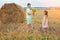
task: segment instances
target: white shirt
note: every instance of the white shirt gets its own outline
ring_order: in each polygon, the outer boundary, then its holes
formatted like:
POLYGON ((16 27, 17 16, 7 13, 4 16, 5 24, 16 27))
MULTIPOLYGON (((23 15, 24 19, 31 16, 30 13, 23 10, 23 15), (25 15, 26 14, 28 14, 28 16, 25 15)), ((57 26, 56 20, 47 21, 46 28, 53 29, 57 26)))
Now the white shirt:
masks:
POLYGON ((30 16, 32 15, 28 15, 29 11, 30 13, 31 11, 28 7, 26 10, 26 18, 32 17, 30 16))

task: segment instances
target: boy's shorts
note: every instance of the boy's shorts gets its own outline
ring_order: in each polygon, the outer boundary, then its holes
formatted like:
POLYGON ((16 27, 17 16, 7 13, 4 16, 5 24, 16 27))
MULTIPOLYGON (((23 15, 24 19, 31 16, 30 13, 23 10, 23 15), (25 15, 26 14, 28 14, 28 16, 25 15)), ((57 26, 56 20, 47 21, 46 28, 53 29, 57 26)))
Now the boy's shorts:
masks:
POLYGON ((26 17, 27 24, 31 24, 32 22, 32 21, 31 17, 27 18, 26 17))

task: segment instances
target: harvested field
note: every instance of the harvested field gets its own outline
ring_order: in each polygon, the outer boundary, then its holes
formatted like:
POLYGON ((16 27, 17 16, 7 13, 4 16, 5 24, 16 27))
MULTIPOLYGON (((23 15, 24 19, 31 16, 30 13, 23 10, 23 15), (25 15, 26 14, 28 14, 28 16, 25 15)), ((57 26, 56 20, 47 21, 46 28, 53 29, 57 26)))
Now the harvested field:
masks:
MULTIPOLYGON (((32 16, 32 25, 33 27, 32 28, 34 29, 31 32, 27 32, 27 30, 25 29, 26 28, 26 22, 23 23, 13 23, 12 24, 8 21, 10 24, 4 24, 4 25, 2 24, 2 27, 0 26, 0 40, 60 40, 60 9, 50 9, 50 10, 48 10, 48 12, 49 14, 48 14, 48 19, 49 19, 49 29, 48 32, 42 32, 42 30, 41 31, 42 17, 43 17, 43 14, 44 13, 43 10, 37 10, 37 12, 35 13, 35 15, 32 16), (7 25, 7 26, 6 26, 7 25)), ((10 14, 9 15, 10 15, 10 14)), ((18 14, 17 14, 18 15, 18 14)), ((12 22, 12 21, 11 22, 12 22)), ((0 22, 1 23, 1 22, 0 22)), ((0 25, 1 25, 1 24, 0 25)))

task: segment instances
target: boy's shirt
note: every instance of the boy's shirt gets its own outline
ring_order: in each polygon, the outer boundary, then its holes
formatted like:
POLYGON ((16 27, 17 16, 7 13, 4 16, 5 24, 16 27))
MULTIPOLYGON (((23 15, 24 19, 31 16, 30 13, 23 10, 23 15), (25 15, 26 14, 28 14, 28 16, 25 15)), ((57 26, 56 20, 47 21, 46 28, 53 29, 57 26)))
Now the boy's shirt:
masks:
POLYGON ((26 18, 32 17, 30 16, 32 15, 28 15, 29 13, 30 11, 31 13, 31 9, 27 8, 26 11, 26 18))

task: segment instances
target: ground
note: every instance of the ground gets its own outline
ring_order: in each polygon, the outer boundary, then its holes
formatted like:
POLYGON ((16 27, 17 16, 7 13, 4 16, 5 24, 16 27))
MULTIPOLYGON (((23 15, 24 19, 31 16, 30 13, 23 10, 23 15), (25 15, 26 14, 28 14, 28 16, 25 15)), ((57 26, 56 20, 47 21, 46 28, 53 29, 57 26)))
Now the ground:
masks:
POLYGON ((32 26, 33 30, 31 32, 27 32, 26 27, 26 23, 18 23, 18 26, 16 27, 11 27, 11 31, 5 32, 0 32, 0 40, 56 40, 60 40, 60 10, 56 9, 51 9, 53 10, 48 10, 48 16, 49 28, 48 32, 43 32, 41 29, 42 25, 41 27, 42 23, 42 18, 44 13, 43 10, 37 10, 37 13, 36 11, 35 15, 32 16, 32 26), (13 29, 15 30, 12 30, 13 29), (45 39, 45 38, 46 38, 47 39, 45 39))

